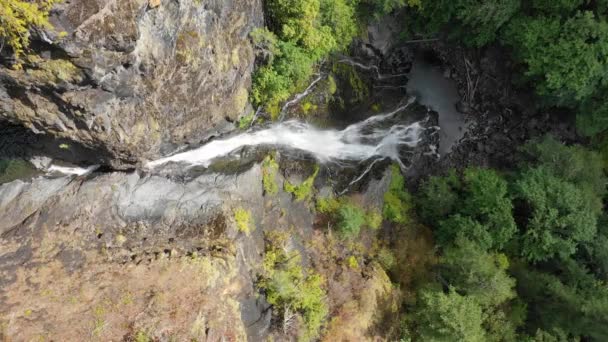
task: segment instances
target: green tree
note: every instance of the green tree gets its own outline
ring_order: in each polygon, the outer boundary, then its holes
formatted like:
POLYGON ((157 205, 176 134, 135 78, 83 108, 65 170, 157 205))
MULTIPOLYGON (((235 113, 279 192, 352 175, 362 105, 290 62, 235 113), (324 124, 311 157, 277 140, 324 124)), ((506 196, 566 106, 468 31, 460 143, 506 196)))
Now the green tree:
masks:
POLYGON ((517 291, 528 304, 528 328, 535 330, 540 329, 554 333, 561 331, 568 335, 576 337, 586 337, 593 341, 608 341, 608 287, 605 282, 600 282, 572 259, 566 258, 544 266, 551 273, 521 266, 515 267, 513 271, 517 279, 517 291))
POLYGON ((420 10, 425 21, 423 27, 429 32, 436 32, 449 25, 451 34, 459 38, 464 42, 472 46, 480 47, 492 42, 495 40, 499 31, 520 9, 520 0, 438 0, 428 1, 421 2, 420 10))
POLYGON ((264 105, 274 119, 278 116, 281 102, 287 100, 292 93, 304 87, 314 71, 316 63, 333 51, 344 50, 350 43, 357 31, 357 21, 355 15, 357 1, 347 0, 269 0, 265 2, 270 30, 256 30, 252 35, 255 46, 267 56, 266 64, 257 69, 253 77, 252 98, 255 105, 264 105))
POLYGON ((557 16, 519 16, 510 22, 504 36, 504 41, 513 48, 515 58, 525 65, 525 77, 534 83, 537 93, 548 100, 552 104, 571 106, 575 106, 581 101, 590 98, 604 81, 608 68, 608 23, 594 15, 592 11, 581 11, 570 17, 563 19, 557 16))
POLYGON ((482 326, 483 320, 482 313, 482 309, 472 297, 459 295, 454 289, 450 289, 447 294, 441 291, 424 290, 420 293, 415 314, 415 320, 417 327, 417 331, 420 341, 447 342, 457 341, 476 342, 485 341, 485 334, 482 326))
POLYGON ((602 202, 602 198, 606 193, 606 178, 604 173, 602 157, 597 153, 578 145, 567 146, 559 142, 549 135, 540 139, 534 140, 526 144, 522 149, 528 157, 527 165, 534 166, 541 166, 557 177, 573 184, 582 191, 588 206, 594 213, 599 213, 603 207, 602 202))
POLYGON ((464 239, 458 239, 455 244, 445 249, 441 264, 441 274, 452 287, 459 293, 475 298, 480 305, 485 308, 495 307, 515 297, 514 287, 516 281, 507 274, 507 269, 509 265, 508 259, 504 254, 487 252, 471 241, 464 239))
POLYGON ((597 215, 587 204, 581 189, 570 183, 556 177, 544 167, 538 167, 524 172, 515 185, 515 189, 518 199, 524 202, 526 211, 529 212, 521 239, 521 253, 528 261, 535 262, 546 260, 557 255, 564 257, 572 255, 580 242, 590 241, 596 234, 597 215))
POLYGON ((266 245, 262 271, 257 285, 266 295, 266 300, 276 308, 276 313, 283 315, 297 313, 301 314, 302 328, 299 335, 300 341, 313 341, 318 337, 324 320, 328 313, 328 307, 326 301, 326 293, 323 286, 325 282, 322 276, 314 272, 314 270, 302 267, 301 255, 297 250, 289 252, 285 245, 288 237, 276 232, 266 233, 266 245))
POLYGON ((424 182, 417 195, 418 211, 425 222, 431 224, 435 224, 454 212, 459 199, 458 192, 462 186, 459 178, 454 170, 450 170, 449 174, 445 177, 431 176, 424 182))
POLYGON ((384 195, 384 199, 383 214, 384 218, 392 222, 403 224, 408 223, 409 219, 409 212, 411 208, 411 203, 412 201, 411 196, 407 191, 405 187, 405 180, 398 165, 391 165, 391 179, 388 190, 384 195))
POLYGON ((507 183, 499 174, 492 170, 484 169, 470 168, 465 170, 461 181, 454 173, 442 178, 432 178, 422 185, 418 200, 421 213, 429 223, 437 227, 437 238, 441 245, 449 245, 458 235, 475 241, 485 248, 503 248, 517 230, 512 215, 512 204, 508 194, 507 183))

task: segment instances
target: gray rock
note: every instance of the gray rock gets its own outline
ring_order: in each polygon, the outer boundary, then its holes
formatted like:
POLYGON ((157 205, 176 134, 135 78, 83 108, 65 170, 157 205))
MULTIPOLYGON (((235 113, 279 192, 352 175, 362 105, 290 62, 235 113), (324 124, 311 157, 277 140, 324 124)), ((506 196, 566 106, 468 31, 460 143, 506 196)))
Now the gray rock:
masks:
POLYGON ((55 29, 40 34, 52 41, 34 58, 24 61, 24 71, 0 66, 0 118, 27 126, 31 131, 71 139, 89 147, 107 150, 118 166, 153 158, 176 145, 203 140, 216 133, 230 120, 235 120, 247 106, 255 54, 248 38, 249 31, 263 24, 261 0, 195 0, 161 1, 159 6, 151 9, 147 0, 104 1, 98 0, 77 0, 61 3, 55 7, 51 19, 55 29))

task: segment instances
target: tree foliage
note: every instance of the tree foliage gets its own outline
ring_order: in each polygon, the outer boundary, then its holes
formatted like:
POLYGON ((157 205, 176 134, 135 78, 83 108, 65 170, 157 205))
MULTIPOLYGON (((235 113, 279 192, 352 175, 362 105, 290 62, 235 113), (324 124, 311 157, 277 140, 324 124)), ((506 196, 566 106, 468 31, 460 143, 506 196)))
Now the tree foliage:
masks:
POLYGON ((457 341, 480 342, 485 340, 485 334, 482 327, 483 319, 481 306, 471 297, 461 295, 452 288, 447 294, 442 291, 432 290, 423 290, 420 294, 415 315, 417 327, 417 332, 420 341, 446 342, 457 341))
POLYGON ((507 274, 507 269, 509 265, 508 259, 504 254, 487 252, 478 245, 466 239, 459 239, 455 244, 449 247, 444 251, 441 266, 441 274, 452 287, 457 291, 472 297, 484 308, 495 307, 515 297, 514 287, 516 281, 507 274))
POLYGON ((591 97, 599 86, 606 81, 605 76, 608 71, 608 23, 604 20, 598 18, 592 11, 583 11, 565 19, 554 16, 520 16, 512 21, 505 33, 505 41, 512 47, 516 57, 526 66, 525 76, 534 83, 538 94, 547 99, 553 104, 574 106, 580 102, 591 97))
POLYGON ((581 190, 571 184, 556 177, 544 168, 540 167, 525 172, 516 184, 517 197, 524 202, 530 211, 522 238, 521 252, 524 257, 533 262, 542 261, 557 255, 564 257, 571 255, 576 252, 577 247, 580 242, 590 241, 595 235, 597 218, 594 212, 588 206, 581 190))
POLYGON ((49 13, 53 5, 62 0, 37 0, 33 1, 15 0, 0 0, 0 51, 5 45, 10 47, 17 61, 16 67, 20 67, 20 59, 29 45, 30 39, 30 30, 35 27, 42 29, 51 29, 52 27, 48 19, 49 13))
POLYGON ((518 292, 528 303, 529 311, 529 320, 528 324, 530 328, 557 332, 562 331, 573 336, 585 336, 590 337, 592 341, 604 341, 608 339, 608 287, 605 282, 600 282, 572 259, 563 259, 556 263, 545 266, 550 272, 519 266, 515 270, 515 274, 518 280, 518 292))
POLYGON ((421 188, 418 201, 423 218, 437 227, 437 239, 443 245, 448 245, 460 236, 476 241, 485 248, 502 248, 511 238, 517 229, 512 215, 512 205, 507 190, 507 182, 493 170, 471 168, 466 170, 460 180, 453 172, 445 177, 433 177, 423 184, 421 188))
POLYGON ((266 29, 256 30, 252 35, 255 46, 262 49, 267 55, 266 64, 257 69, 253 77, 252 99, 255 105, 264 105, 275 119, 279 112, 279 103, 288 99, 290 95, 298 89, 303 88, 312 75, 315 64, 331 52, 345 49, 357 32, 357 23, 355 15, 357 2, 352 0, 270 0, 265 2, 271 30, 266 29))
POLYGON ((291 314, 300 313, 304 328, 300 333, 300 339, 305 341, 315 340, 319 335, 321 327, 328 312, 326 300, 326 294, 323 286, 325 282, 321 276, 310 269, 303 268, 300 252, 296 251, 287 251, 286 247, 287 237, 279 233, 268 233, 266 237, 266 248, 263 263, 263 272, 257 285, 266 295, 266 301, 276 307, 279 314, 283 315, 283 319, 291 314))
POLYGON ((521 238, 521 254, 531 262, 543 261, 555 256, 567 257, 575 253, 581 243, 590 242, 596 235, 598 218, 602 209, 602 198, 605 193, 606 180, 603 173, 601 157, 596 153, 587 150, 579 146, 565 146, 548 136, 540 140, 534 141, 524 146, 523 150, 529 158, 527 165, 515 183, 514 191, 524 214, 521 238))
POLYGON ((391 180, 388 189, 384 195, 384 200, 383 215, 386 220, 396 223, 404 224, 409 221, 409 212, 412 206, 411 202, 412 202, 411 196, 407 191, 405 187, 405 180, 398 165, 391 165, 391 180))

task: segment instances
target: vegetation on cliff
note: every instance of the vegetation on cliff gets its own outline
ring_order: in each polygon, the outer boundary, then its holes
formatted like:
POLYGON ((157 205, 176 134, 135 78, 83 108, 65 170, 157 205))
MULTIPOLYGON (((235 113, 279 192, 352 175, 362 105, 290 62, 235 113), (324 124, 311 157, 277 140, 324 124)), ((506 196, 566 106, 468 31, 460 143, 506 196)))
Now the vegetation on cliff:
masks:
POLYGON ((15 58, 16 62, 14 66, 19 69, 21 58, 29 46, 30 40, 30 30, 34 28, 47 29, 53 28, 48 19, 49 12, 54 4, 63 0, 38 0, 34 1, 14 0, 0 0, 0 51, 5 47, 10 47, 15 58))
POLYGON ((356 9, 356 0, 270 0, 265 2, 268 19, 268 28, 256 30, 252 34, 253 41, 257 48, 263 50, 267 56, 263 65, 257 69, 254 75, 252 95, 253 104, 259 106, 263 104, 274 119, 278 116, 280 109, 280 103, 288 99, 290 95, 299 89, 305 88, 308 81, 314 73, 315 65, 331 52, 342 51, 347 47, 357 32, 356 9))

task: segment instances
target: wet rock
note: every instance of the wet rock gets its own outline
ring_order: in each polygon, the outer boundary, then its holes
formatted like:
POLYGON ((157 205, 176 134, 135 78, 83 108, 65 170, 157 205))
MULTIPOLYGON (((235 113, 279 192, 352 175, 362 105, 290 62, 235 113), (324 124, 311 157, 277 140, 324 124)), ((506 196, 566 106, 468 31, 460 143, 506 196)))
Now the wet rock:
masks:
POLYGON ((397 20, 391 16, 387 16, 380 20, 376 21, 367 27, 367 42, 384 55, 388 53, 398 39, 395 39, 401 30, 401 26, 397 20))
POLYGON ((23 70, 13 70, 7 66, 0 67, 0 119, 23 125, 32 131, 70 139, 86 146, 107 150, 115 165, 133 164, 143 159, 153 158, 177 145, 203 140, 240 115, 247 105, 254 58, 253 48, 248 39, 249 32, 263 22, 261 0, 212 1, 206 0, 162 1, 133 0, 119 1, 78 0, 61 3, 54 8, 51 19, 55 29, 46 32, 32 43, 32 50, 38 54, 26 58, 23 70))

